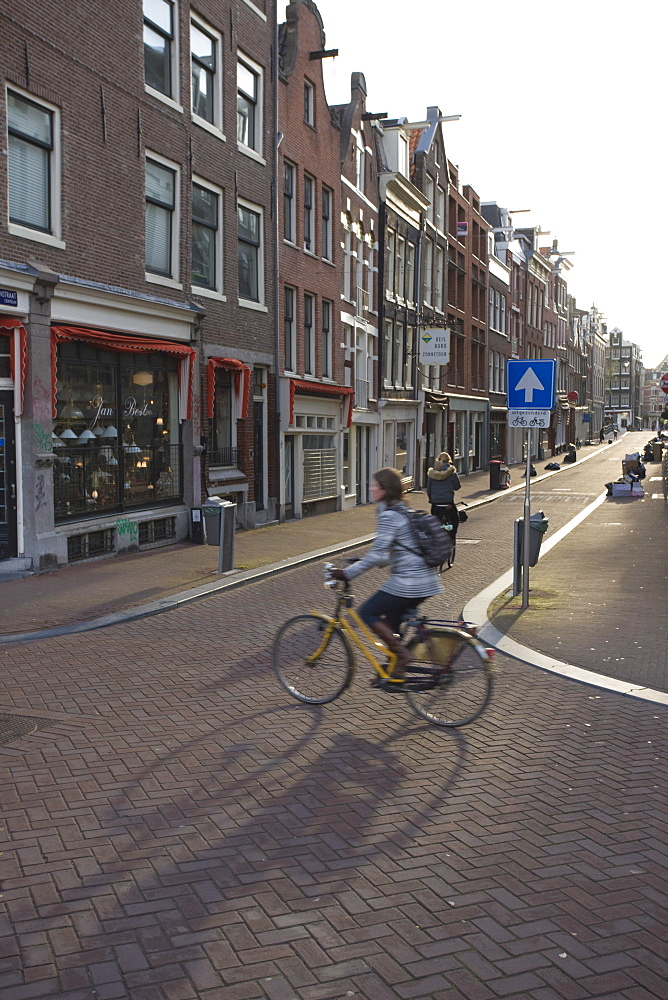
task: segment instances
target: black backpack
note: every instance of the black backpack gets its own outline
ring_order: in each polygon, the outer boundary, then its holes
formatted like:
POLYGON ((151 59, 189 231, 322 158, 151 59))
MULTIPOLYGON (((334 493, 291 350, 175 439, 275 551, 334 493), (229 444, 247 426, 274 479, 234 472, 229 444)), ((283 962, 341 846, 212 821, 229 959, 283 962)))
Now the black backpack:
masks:
POLYGON ((401 507, 392 508, 407 517, 415 544, 415 549, 409 549, 401 543, 397 542, 399 546, 420 555, 428 567, 437 567, 446 563, 451 553, 453 545, 451 536, 436 516, 429 514, 424 511, 401 507))

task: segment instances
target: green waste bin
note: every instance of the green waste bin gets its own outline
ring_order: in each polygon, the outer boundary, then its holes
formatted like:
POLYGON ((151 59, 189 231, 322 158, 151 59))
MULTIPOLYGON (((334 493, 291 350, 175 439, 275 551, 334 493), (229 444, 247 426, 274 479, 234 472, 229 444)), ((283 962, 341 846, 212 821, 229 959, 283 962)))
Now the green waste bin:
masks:
MULTIPOLYGON (((530 515, 529 551, 529 566, 533 567, 537 564, 543 537, 547 530, 549 523, 543 511, 540 511, 530 515)), ((519 554, 520 564, 523 560, 524 518, 520 518, 516 520, 517 527, 517 533, 519 548, 519 554)))

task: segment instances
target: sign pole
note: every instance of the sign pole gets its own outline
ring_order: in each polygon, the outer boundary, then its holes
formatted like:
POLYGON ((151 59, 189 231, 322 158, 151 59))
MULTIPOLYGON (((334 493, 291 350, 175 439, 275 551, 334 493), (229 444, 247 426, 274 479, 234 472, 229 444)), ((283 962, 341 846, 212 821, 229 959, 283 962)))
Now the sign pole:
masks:
POLYGON ((531 508, 530 493, 531 449, 531 429, 527 427, 526 436, 526 475, 524 509, 523 542, 522 577, 522 610, 528 608, 529 602, 530 525, 530 512, 531 508))

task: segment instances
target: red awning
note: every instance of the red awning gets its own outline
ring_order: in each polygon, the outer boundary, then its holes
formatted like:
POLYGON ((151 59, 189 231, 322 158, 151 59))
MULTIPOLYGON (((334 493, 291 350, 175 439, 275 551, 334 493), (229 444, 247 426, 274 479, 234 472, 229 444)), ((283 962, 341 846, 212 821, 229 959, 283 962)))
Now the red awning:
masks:
POLYGON ((352 387, 334 385, 291 379, 290 384, 290 401, 289 424, 293 424, 294 414, 294 397, 296 392, 320 395, 329 395, 340 396, 344 405, 344 422, 346 427, 351 427, 354 402, 354 391, 352 387))
POLYGON ((186 344, 170 341, 96 330, 91 328, 54 325, 52 329, 52 373, 53 395, 53 416, 56 417, 55 391, 56 393, 57 343, 64 341, 83 341, 101 349, 141 353, 161 352, 175 354, 180 357, 179 374, 179 420, 191 419, 192 401, 192 386, 194 370, 195 349, 186 344))
POLYGON ((12 344, 10 352, 10 371, 14 386, 14 410, 16 417, 22 414, 28 363, 27 334, 21 322, 16 318, 9 316, 0 316, 0 332, 6 333, 12 337, 12 344))
POLYGON ((215 371, 220 368, 234 370, 234 393, 236 404, 236 419, 244 419, 248 416, 250 389, 250 367, 237 359, 217 357, 210 357, 207 364, 208 388, 208 415, 211 420, 214 414, 215 386, 215 371))

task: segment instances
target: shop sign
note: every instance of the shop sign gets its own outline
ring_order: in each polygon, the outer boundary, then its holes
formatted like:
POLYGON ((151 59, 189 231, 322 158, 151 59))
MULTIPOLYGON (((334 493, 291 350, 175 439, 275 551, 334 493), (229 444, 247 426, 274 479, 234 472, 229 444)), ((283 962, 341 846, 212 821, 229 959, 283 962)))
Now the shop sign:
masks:
POLYGON ((7 307, 12 307, 16 308, 18 305, 18 291, 0 288, 0 305, 7 307))
POLYGON ((92 406, 95 407, 95 414, 89 425, 91 429, 99 423, 99 419, 101 418, 114 416, 114 408, 110 406, 105 406, 102 395, 97 394, 92 400, 92 406))
POLYGON ((420 362, 424 364, 448 364, 450 355, 450 329, 435 328, 422 331, 419 335, 419 348, 420 362))
POLYGON ((138 405, 136 397, 128 396, 125 401, 123 414, 124 418, 132 418, 151 415, 152 413, 148 402, 142 405, 138 405))

